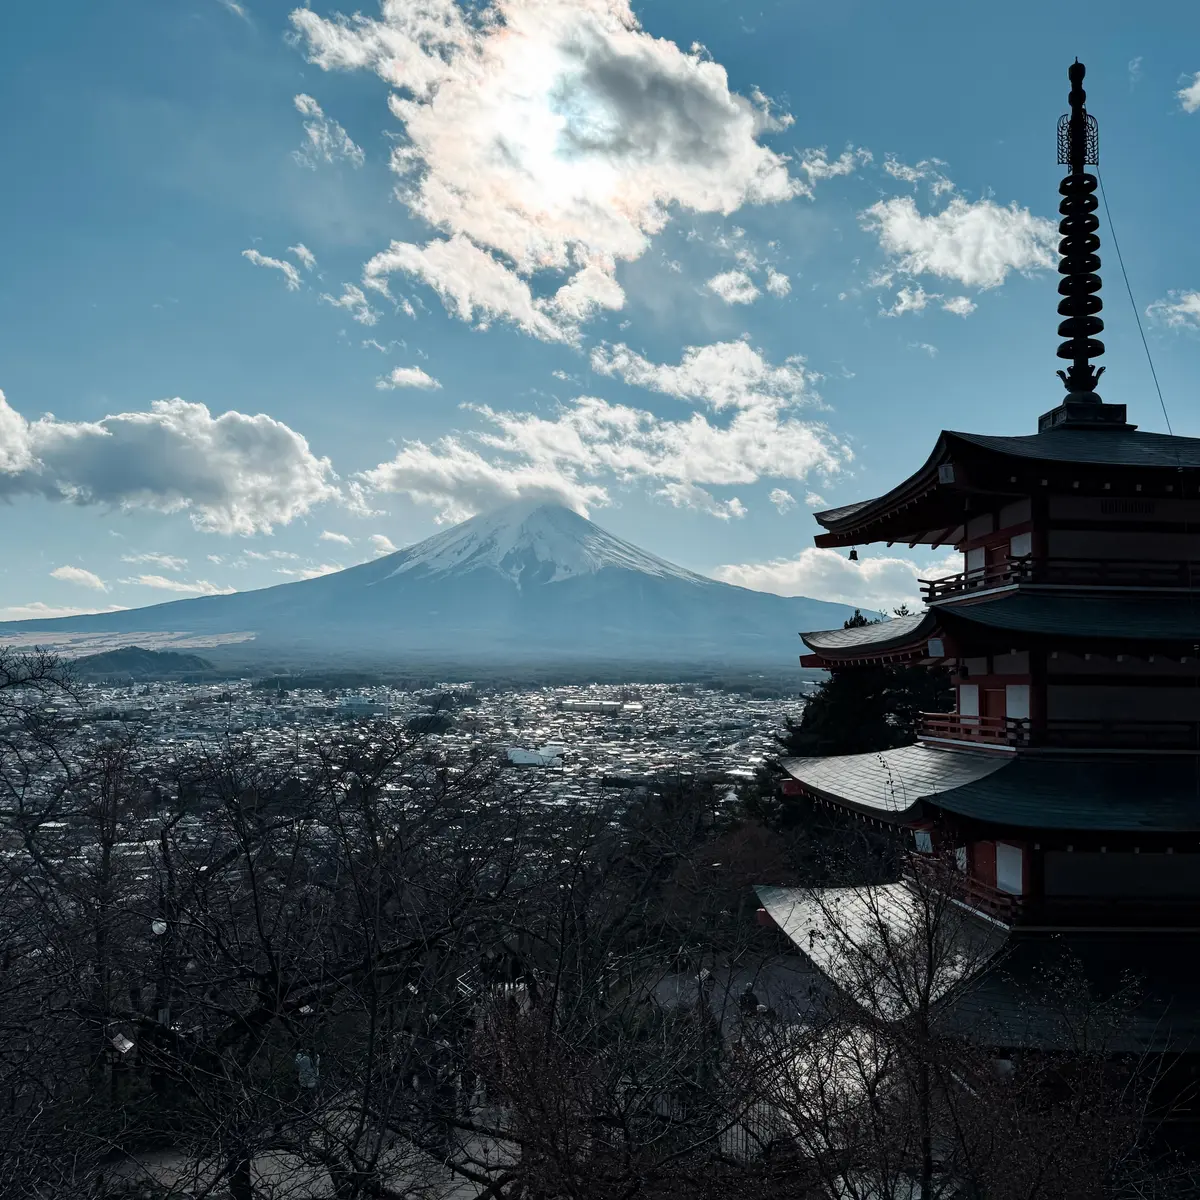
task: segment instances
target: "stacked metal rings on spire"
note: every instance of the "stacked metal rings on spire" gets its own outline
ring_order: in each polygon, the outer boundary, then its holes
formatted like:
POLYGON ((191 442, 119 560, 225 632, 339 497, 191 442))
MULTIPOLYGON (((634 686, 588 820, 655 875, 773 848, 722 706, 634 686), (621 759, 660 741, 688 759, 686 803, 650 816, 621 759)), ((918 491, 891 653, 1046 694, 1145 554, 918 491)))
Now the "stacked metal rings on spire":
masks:
POLYGON ((1098 314, 1101 308, 1098 247, 1097 177, 1084 169, 1098 160, 1096 122, 1085 111, 1084 66, 1077 62, 1069 68, 1071 112, 1059 121, 1059 160, 1070 165, 1070 173, 1061 181, 1060 255, 1059 315, 1065 318, 1058 326, 1059 335, 1067 339, 1059 347, 1056 355, 1073 363, 1067 372, 1059 372, 1069 393, 1079 398, 1100 399, 1094 390, 1103 368, 1095 369, 1088 360, 1104 353, 1104 344, 1093 336, 1105 328, 1098 314))

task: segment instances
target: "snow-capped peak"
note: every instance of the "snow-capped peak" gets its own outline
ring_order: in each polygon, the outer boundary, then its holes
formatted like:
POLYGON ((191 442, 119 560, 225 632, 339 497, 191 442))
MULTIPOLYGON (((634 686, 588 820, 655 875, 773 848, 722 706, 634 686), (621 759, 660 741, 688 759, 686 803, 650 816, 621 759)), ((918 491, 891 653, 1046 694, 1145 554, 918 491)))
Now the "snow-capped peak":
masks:
POLYGON ((711 582, 623 541, 566 507, 547 501, 518 501, 491 513, 481 514, 401 552, 402 562, 390 574, 394 576, 421 568, 431 575, 459 574, 482 568, 492 569, 519 583, 551 583, 613 567, 694 582, 711 582))

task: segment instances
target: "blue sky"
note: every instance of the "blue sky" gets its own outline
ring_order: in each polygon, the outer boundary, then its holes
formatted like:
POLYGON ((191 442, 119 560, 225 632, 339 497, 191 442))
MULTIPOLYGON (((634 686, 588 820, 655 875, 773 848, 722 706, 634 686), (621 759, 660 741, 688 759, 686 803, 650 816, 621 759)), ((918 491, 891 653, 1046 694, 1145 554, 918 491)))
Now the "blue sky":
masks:
MULTIPOLYGON (((942 427, 1022 434, 1062 395, 1055 373, 1055 121, 1066 106, 1066 65, 1078 54, 1101 133, 1101 171, 1176 433, 1200 435, 1190 384, 1200 362, 1200 241, 1193 230, 1200 183, 1200 9, 1179 3, 1045 5, 719 3, 714 0, 506 0, 493 8, 447 0, 366 0, 359 17, 261 0, 124 0, 120 5, 10 6, 1 18, 0 235, 0 619, 50 615, 273 584, 363 560, 514 497, 558 497, 620 535, 692 569, 771 590, 882 605, 915 595, 915 564, 879 547, 857 565, 812 547, 812 508, 877 495, 919 465, 942 427)), ((1126 402, 1142 429, 1165 427, 1104 221, 1105 399, 1126 402)))

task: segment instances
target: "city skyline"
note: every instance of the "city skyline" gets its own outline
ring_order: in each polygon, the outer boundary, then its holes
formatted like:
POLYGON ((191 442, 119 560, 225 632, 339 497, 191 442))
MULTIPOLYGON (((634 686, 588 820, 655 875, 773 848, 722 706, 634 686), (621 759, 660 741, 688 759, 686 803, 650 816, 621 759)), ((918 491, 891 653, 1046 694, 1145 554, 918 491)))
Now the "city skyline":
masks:
MULTIPOLYGON (((196 0, 168 11, 144 2, 82 15, 64 31, 47 11, 8 15, 2 84, 13 120, 0 136, 14 184, 1 195, 7 287, 0 291, 0 512, 11 552, 0 570, 0 620, 60 615, 275 584, 354 565, 518 497, 551 497, 680 566, 748 587, 882 608, 917 597, 916 576, 944 555, 814 550, 811 510, 877 494, 920 464, 938 427, 1025 434, 1062 393, 1054 374, 1057 176, 1053 123, 1066 106, 1066 62, 1086 60, 1089 109, 1100 119, 1102 178, 1176 434, 1196 434, 1185 379, 1196 366, 1200 257, 1186 235, 1200 121, 1200 60, 1185 50, 1200 18, 1174 3, 1129 17, 1114 3, 1094 5, 1085 31, 1068 15, 1023 3, 989 15, 927 5, 920 25, 871 2, 819 13, 609 0, 508 0, 486 15, 448 0, 366 7, 361 17, 339 18, 336 6, 196 0)), ((1102 391, 1145 430, 1165 429, 1103 209, 1108 372, 1102 391)))

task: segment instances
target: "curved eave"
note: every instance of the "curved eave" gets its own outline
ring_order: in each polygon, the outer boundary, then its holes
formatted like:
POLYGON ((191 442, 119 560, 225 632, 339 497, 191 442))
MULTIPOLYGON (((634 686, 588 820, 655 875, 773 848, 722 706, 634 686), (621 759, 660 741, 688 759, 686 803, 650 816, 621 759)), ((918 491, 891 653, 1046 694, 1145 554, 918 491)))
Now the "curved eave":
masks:
POLYGON ((1001 496, 1027 495, 1046 486, 1068 486, 1082 495, 1133 494, 1145 485, 1175 494, 1181 472, 1190 479, 1200 468, 1200 439, 1113 429, 1059 429, 1013 438, 942 430, 934 449, 921 468, 881 497, 814 514, 826 531, 814 540, 819 547, 832 548, 883 541, 917 544, 946 544, 954 541, 954 529, 963 516, 962 496, 967 493, 1001 496))
POLYGON ((928 640, 937 628, 937 614, 931 610, 926 612, 859 627, 802 633, 801 637, 807 647, 820 662, 805 661, 805 666, 847 665, 886 661, 909 661, 926 657, 928 640))
POLYGON ((912 508, 938 489, 938 468, 948 457, 948 445, 944 432, 923 466, 893 489, 878 498, 815 513, 815 519, 829 532, 816 536, 815 545, 828 548, 880 540, 884 535, 872 535, 869 531, 881 522, 912 508))

